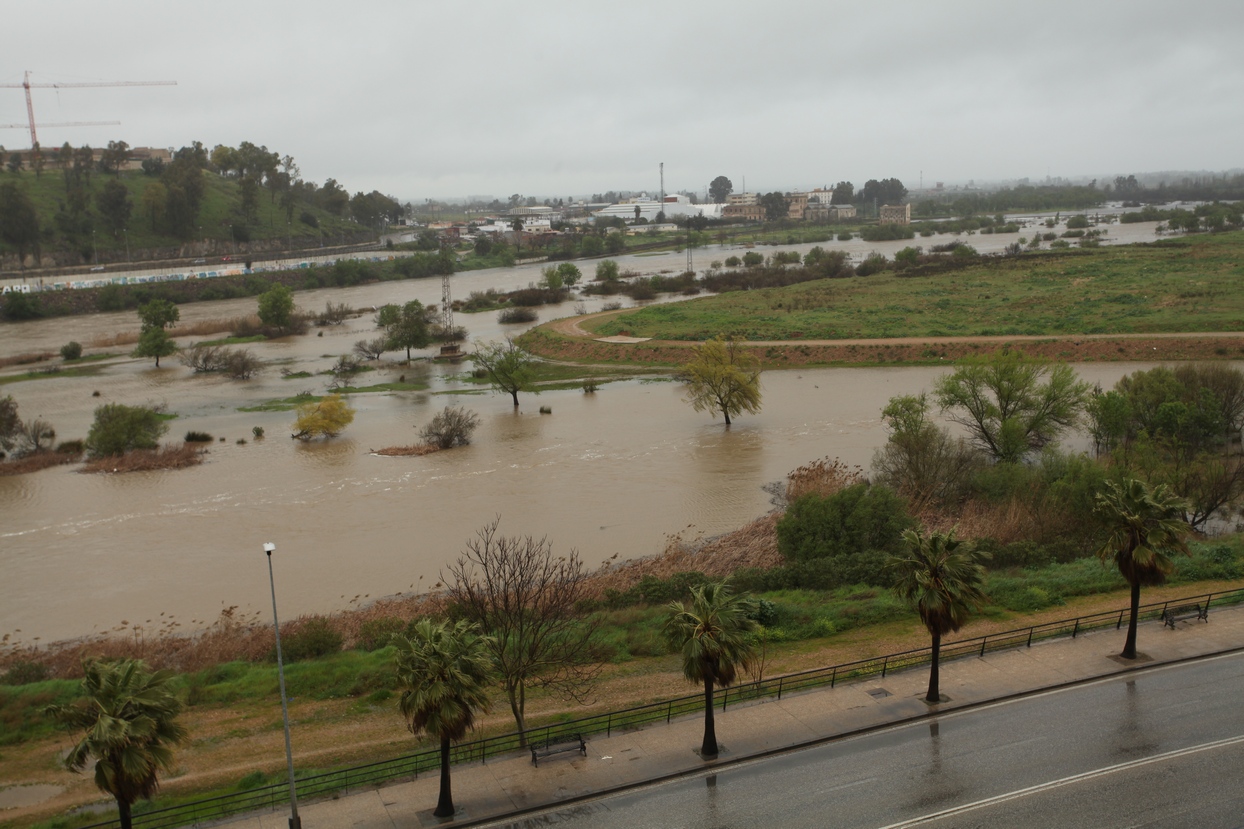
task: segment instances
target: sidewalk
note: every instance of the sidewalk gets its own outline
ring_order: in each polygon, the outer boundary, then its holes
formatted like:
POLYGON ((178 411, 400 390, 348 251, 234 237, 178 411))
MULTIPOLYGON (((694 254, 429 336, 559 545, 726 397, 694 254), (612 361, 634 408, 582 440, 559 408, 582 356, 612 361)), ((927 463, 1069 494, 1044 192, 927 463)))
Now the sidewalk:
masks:
MULTIPOLYGON (((456 818, 442 821, 431 816, 439 791, 439 774, 432 772, 416 780, 343 796, 338 799, 299 804, 304 829, 396 829, 403 827, 462 826, 625 788, 925 716, 1146 667, 1244 648, 1244 605, 1211 610, 1209 622, 1180 622, 1173 631, 1156 622, 1141 623, 1137 641, 1142 658, 1131 663, 1117 658, 1127 630, 1106 630, 1043 642, 1032 646, 947 662, 941 665, 941 692, 950 699, 932 708, 923 702, 928 680, 928 666, 763 701, 743 704, 716 713, 716 730, 722 750, 718 760, 706 763, 696 754, 703 732, 702 714, 588 741, 588 754, 551 757, 536 768, 527 754, 494 759, 485 764, 465 764, 451 769, 456 818)), ((242 829, 288 829, 288 809, 220 823, 242 829)))

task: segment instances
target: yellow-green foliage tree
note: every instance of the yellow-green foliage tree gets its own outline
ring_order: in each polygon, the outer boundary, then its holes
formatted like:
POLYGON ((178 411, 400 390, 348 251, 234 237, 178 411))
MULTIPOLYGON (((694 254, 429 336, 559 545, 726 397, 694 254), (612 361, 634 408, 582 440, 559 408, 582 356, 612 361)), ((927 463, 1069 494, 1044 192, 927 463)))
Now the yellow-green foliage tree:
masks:
POLYGON ((318 401, 314 401, 303 404, 297 410, 297 418, 292 437, 301 440, 310 440, 317 437, 333 437, 339 434, 353 421, 355 411, 340 394, 331 394, 318 401))
POLYGON ((681 368, 688 391, 688 400, 696 411, 708 410, 714 415, 721 411, 727 426, 731 424, 731 418, 744 411, 754 414, 759 412, 761 405, 761 394, 759 384, 760 373, 757 360, 732 338, 724 339, 720 335, 706 342, 695 350, 695 357, 681 368))

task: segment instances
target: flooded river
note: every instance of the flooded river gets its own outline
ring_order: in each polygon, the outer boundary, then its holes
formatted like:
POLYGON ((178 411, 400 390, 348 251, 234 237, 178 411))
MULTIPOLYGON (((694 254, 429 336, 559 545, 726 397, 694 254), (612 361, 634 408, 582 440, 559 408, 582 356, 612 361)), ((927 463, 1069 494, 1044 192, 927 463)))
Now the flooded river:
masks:
MULTIPOLYGON (((326 332, 251 347, 270 367, 249 383, 193 374, 170 358, 157 370, 148 361, 122 360, 102 364, 98 376, 31 380, 7 385, 23 416, 50 419, 62 440, 84 436, 99 403, 164 403, 179 416, 170 423, 170 440, 193 428, 219 437, 203 465, 182 471, 86 476, 68 466, 0 480, 0 630, 19 641, 59 639, 111 629, 123 622, 155 629, 200 629, 228 606, 262 612, 268 595, 262 545, 272 541, 282 616, 326 611, 435 584, 440 569, 484 523, 500 515, 505 534, 548 535, 556 550, 578 549, 588 564, 657 554, 671 535, 714 535, 737 527, 770 508, 763 486, 812 459, 829 455, 866 467, 885 437, 878 413, 892 395, 929 390, 942 368, 848 368, 765 372, 763 412, 740 418, 730 429, 683 403, 683 389, 673 381, 636 379, 607 384, 592 396, 573 389, 524 396, 516 413, 508 397, 479 392, 460 378, 470 367, 419 362, 366 374, 363 385, 404 376, 427 380, 429 391, 355 395, 356 420, 339 439, 306 445, 289 439, 291 412, 242 413, 237 408, 307 390, 323 392, 325 377, 284 380, 277 368, 318 372, 373 330, 369 314, 326 332), (466 405, 482 419, 472 445, 420 458, 375 456, 369 450, 417 441, 417 430, 445 405, 466 405), (264 427, 266 439, 252 440, 254 426, 264 427)), ((137 327, 133 312, 0 326, 0 355, 40 349, 137 327)), ((328 299, 362 307, 409 300, 439 301, 439 279, 297 294, 300 306, 319 310, 328 299)), ((522 286, 539 276, 537 267, 455 275, 455 292, 522 286)), ((183 322, 253 312, 254 299, 183 305, 183 322)), ((475 337, 490 339, 521 329, 497 324, 492 313, 459 317, 475 337)), ((1107 385, 1141 365, 1107 364, 1078 367, 1085 379, 1107 385)), ((574 313, 570 304, 540 310, 543 320, 574 313)))

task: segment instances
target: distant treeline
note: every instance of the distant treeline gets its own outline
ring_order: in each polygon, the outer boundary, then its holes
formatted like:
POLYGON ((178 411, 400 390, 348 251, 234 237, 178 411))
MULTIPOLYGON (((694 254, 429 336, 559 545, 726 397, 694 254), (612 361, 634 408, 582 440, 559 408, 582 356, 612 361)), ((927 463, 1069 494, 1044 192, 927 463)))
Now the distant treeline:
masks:
POLYGON ((1116 177, 1113 182, 1099 185, 1096 180, 1087 185, 1023 185, 991 192, 948 192, 936 198, 923 199, 915 203, 915 214, 922 216, 969 216, 1014 211, 1085 210, 1115 200, 1145 204, 1162 204, 1174 201, 1189 201, 1244 200, 1244 174, 1183 177, 1178 182, 1161 182, 1153 186, 1143 186, 1134 175, 1116 177))

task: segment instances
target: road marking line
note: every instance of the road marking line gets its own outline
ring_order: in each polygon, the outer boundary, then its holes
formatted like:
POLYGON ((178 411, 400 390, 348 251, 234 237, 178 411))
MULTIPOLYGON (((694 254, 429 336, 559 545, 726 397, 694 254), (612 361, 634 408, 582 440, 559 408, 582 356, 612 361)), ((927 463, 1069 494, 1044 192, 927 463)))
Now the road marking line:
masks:
POLYGON ((976 801, 886 826, 879 829, 904 829, 935 821, 947 817, 957 815, 1079 782, 1125 770, 1214 749, 1244 743, 1244 734, 1234 737, 1170 751, 1153 756, 1085 772, 976 801))

